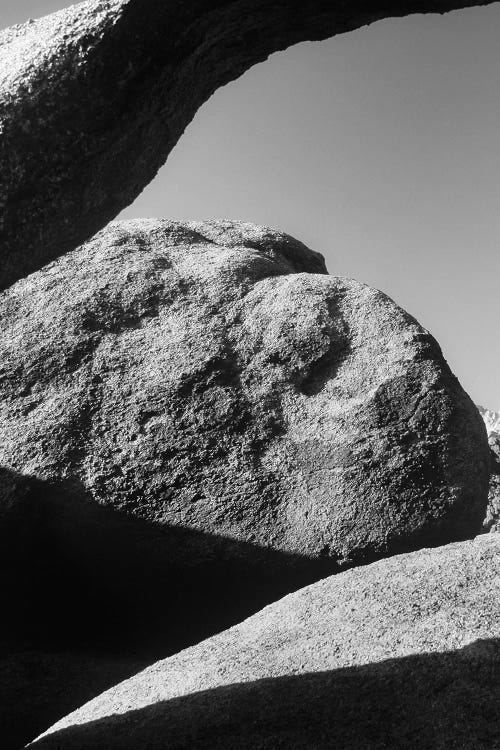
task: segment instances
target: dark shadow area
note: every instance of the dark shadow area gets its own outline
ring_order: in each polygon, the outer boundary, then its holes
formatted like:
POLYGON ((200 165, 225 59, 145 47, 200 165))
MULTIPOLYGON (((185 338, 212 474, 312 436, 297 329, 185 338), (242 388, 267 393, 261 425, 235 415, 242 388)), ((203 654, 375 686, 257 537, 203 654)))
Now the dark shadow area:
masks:
POLYGON ((4 750, 20 747, 77 706, 149 664, 235 624, 280 597, 339 569, 334 559, 313 560, 201 532, 152 523, 104 507, 87 499, 83 487, 74 481, 49 483, 2 468, 0 472, 0 584, 2 588, 3 612, 0 627, 0 671, 2 706, 0 713, 0 734, 4 750))
POLYGON ((107 689, 140 671, 147 664, 124 656, 119 658, 89 651, 76 647, 72 650, 28 647, 19 640, 13 638, 0 644, 0 747, 4 750, 18 750, 57 720, 107 689))
POLYGON ((314 750, 497 750, 500 746, 500 639, 477 641, 458 651, 417 655, 349 668, 234 684, 181 697, 122 714, 113 714, 113 706, 108 706, 111 716, 63 729, 37 743, 35 748, 57 750, 135 750, 139 748, 179 750, 274 750, 279 749, 314 750))
POLYGON ((150 522, 100 505, 86 498, 84 488, 74 480, 52 484, 1 469, 0 482, 4 495, 0 528, 4 598, 9 604, 1 632, 51 647, 79 646, 116 654, 126 653, 152 659, 167 655, 225 628, 293 590, 339 570, 336 559, 313 559, 185 528, 150 522))

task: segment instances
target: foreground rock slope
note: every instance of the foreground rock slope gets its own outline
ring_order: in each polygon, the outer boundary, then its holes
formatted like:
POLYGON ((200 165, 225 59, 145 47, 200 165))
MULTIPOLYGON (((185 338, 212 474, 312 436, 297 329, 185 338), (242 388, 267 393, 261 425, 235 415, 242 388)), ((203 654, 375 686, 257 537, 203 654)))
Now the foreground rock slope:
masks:
POLYGON ((10 288, 0 299, 1 400, 0 463, 5 467, 2 529, 5 555, 28 567, 15 609, 24 627, 23 602, 40 600, 50 633, 80 628, 92 641, 102 628, 113 641, 123 632, 152 639, 155 618, 163 644, 178 628, 178 646, 233 622, 279 596, 329 572, 400 551, 471 537, 480 530, 485 513, 489 470, 486 434, 479 414, 450 371, 435 340, 384 294, 351 280, 327 276, 322 257, 287 236, 264 228, 229 222, 188 223, 140 220, 111 225, 91 242, 10 288))
POLYGON ((52 15, 0 32, 0 289, 5 287, 86 240, 134 200, 159 169, 200 106, 217 89, 278 50, 300 41, 320 39, 346 32, 382 18, 417 12, 439 12, 485 3, 481 0, 388 0, 367 4, 359 0, 342 5, 328 0, 281 0, 269 4, 258 0, 190 0, 186 2, 165 2, 161 0, 88 0, 52 15))
POLYGON ((38 750, 85 750, 98 747, 113 750, 135 750, 140 747, 184 749, 272 748, 398 750, 492 750, 499 745, 500 723, 500 535, 483 535, 472 541, 395 557, 325 579, 280 600, 241 624, 153 666, 103 694, 57 724, 33 745, 38 750))

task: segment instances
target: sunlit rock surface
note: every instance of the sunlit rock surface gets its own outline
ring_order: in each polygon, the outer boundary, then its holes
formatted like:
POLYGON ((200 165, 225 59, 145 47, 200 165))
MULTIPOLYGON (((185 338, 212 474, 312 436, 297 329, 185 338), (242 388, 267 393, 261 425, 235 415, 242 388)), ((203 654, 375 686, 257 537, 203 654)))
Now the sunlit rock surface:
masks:
POLYGON ((394 557, 325 579, 282 599, 237 626, 153 666, 104 693, 53 727, 34 747, 41 750, 84 750, 104 747, 114 750, 158 749, 221 750, 267 748, 370 750, 389 748, 400 750, 491 750, 497 746, 500 727, 500 536, 492 533, 470 541, 394 557))

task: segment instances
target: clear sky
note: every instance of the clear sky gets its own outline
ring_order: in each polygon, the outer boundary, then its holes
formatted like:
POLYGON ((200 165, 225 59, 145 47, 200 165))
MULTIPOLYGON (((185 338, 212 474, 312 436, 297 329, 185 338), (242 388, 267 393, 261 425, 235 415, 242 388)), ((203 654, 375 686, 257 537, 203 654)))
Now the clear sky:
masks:
MULTIPOLYGON (((199 112, 156 179, 121 217, 160 216, 175 219, 236 218, 281 228, 325 255, 330 273, 355 278, 385 291, 433 333, 462 384, 476 402, 500 411, 500 208, 500 3, 489 7, 465 10, 441 16, 419 16, 379 22, 367 28, 320 43, 303 44, 277 54, 216 93, 199 112)), ((0 0, 0 27, 45 14, 67 4, 62 0, 0 0)))

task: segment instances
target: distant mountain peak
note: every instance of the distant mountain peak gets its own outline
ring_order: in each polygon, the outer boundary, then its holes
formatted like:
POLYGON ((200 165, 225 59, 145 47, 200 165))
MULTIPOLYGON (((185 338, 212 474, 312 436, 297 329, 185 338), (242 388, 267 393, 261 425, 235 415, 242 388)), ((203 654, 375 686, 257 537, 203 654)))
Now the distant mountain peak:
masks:
POLYGON ((490 410, 478 405, 478 409, 485 423, 488 435, 493 432, 500 433, 500 413, 493 410, 490 410))

